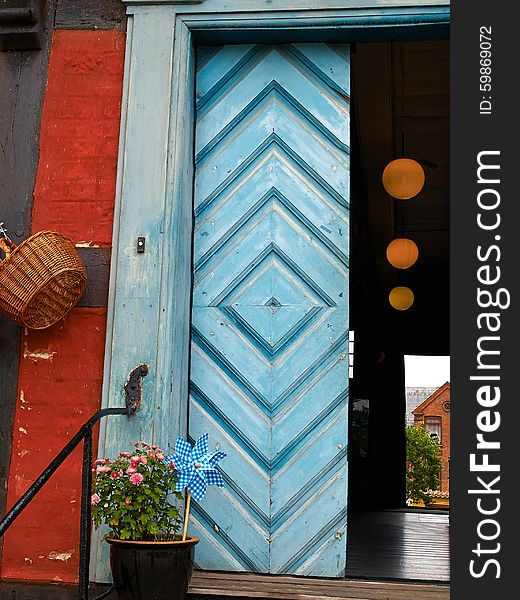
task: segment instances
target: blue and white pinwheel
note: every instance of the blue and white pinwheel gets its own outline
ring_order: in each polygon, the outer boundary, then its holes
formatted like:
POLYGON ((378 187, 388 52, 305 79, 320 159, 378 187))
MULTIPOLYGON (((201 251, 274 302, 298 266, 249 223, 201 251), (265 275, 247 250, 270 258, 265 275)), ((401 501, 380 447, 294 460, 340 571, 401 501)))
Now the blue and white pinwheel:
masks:
POLYGON ((176 491, 181 491, 186 487, 196 501, 200 501, 205 496, 208 485, 214 485, 218 487, 223 487, 224 483, 223 478, 216 468, 217 462, 227 455, 223 452, 216 452, 210 453, 208 449, 208 433, 205 433, 198 439, 193 447, 181 437, 177 439, 175 447, 175 453, 166 458, 167 462, 173 461, 175 469, 178 474, 178 480, 176 486, 176 491))

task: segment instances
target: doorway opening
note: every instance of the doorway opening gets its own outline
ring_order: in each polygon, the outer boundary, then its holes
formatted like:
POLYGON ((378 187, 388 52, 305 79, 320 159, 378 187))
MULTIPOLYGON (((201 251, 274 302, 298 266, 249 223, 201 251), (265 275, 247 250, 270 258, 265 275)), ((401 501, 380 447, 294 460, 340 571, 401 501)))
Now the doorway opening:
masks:
POLYGON ((406 401, 405 429, 407 449, 407 459, 405 467, 406 487, 406 504, 413 508, 449 509, 450 463, 450 371, 449 356, 421 356, 405 355, 405 379, 406 401))
MULTIPOLYGON (((449 514, 446 507, 407 506, 406 465, 406 398, 409 357, 449 357, 449 40, 407 42, 358 44, 352 55, 353 120, 352 165, 350 292, 351 327, 356 333, 354 375, 350 382, 349 513, 347 577, 434 581, 449 581, 449 514), (396 200, 386 193, 381 180, 382 171, 390 161, 404 156, 422 162, 425 173, 425 183, 421 192, 411 200, 396 200), (420 256, 414 265, 406 269, 396 269, 386 260, 387 245, 395 238, 409 238, 417 244, 420 256), (389 293, 395 286, 408 286, 416 297, 409 310, 396 310, 389 303, 389 293)), ((438 419, 443 414, 428 414, 425 422, 429 433, 446 441, 448 433, 438 419)), ((432 384, 432 393, 449 381, 449 374, 443 380, 432 384)), ((447 468, 438 473, 446 480, 447 468)))

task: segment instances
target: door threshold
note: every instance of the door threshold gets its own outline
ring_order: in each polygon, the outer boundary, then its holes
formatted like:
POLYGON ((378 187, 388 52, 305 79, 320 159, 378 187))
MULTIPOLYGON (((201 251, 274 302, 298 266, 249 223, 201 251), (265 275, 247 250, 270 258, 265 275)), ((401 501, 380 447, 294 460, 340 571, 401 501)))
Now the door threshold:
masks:
POLYGON ((291 576, 266 575, 246 573, 195 571, 191 580, 188 597, 190 600, 233 599, 247 599, 252 598, 263 600, 273 599, 284 600, 316 600, 320 599, 337 600, 416 600, 450 600, 450 586, 441 584, 425 584, 413 582, 398 582, 346 579, 333 579, 291 576))

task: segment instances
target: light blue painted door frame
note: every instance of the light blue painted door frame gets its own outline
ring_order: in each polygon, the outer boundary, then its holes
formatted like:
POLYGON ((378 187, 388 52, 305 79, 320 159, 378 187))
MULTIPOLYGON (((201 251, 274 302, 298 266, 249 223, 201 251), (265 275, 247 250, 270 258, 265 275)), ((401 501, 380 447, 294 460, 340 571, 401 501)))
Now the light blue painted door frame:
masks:
MULTIPOLYGON (((278 42, 312 37, 312 41, 337 41, 338 32, 344 36, 344 43, 363 30, 365 40, 381 40, 381 30, 392 39, 409 39, 422 29, 444 31, 449 23, 449 2, 441 0, 327 0, 317 3, 303 0, 124 0, 127 5, 128 22, 111 270, 102 406, 120 406, 123 402, 122 388, 130 371, 138 364, 148 363, 151 375, 144 379, 142 410, 129 421, 105 420, 100 429, 99 456, 112 456, 138 439, 152 440, 168 449, 178 435, 187 432, 188 367, 190 335, 190 319, 193 176, 194 37, 198 35, 217 36, 219 45, 236 39, 236 34, 254 35, 257 42, 271 42, 274 31, 278 42), (146 253, 136 254, 137 236, 146 236, 146 253)), ((100 582, 109 580, 107 547, 98 531, 93 541, 91 579, 100 582)))

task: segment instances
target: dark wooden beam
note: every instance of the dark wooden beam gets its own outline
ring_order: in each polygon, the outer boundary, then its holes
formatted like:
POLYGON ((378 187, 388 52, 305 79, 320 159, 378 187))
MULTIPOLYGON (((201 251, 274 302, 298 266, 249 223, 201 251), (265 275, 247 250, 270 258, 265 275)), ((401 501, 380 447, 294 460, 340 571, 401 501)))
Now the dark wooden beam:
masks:
MULTIPOLYGON (((55 584, 48 582, 38 582, 20 581, 0 580, 0 600, 76 600, 78 596, 77 586, 70 584, 55 584)), ((91 584, 89 597, 95 598, 108 590, 110 586, 101 584, 91 584)))
POLYGON ((3 0, 0 4, 0 51, 13 50, 33 50, 42 48, 42 37, 45 21, 47 0, 3 0))
MULTIPOLYGON (((14 242, 19 243, 30 234, 32 202, 38 159, 38 142, 42 107, 47 74, 48 52, 51 37, 54 0, 49 0, 42 30, 42 49, 38 51, 15 51, 0 53, 0 146, 0 220, 4 221, 14 242)), ((13 420, 17 394, 20 336, 20 327, 0 314, 0 376, 2 383, 2 393, 0 397, 0 502, 0 515, 5 513, 7 482, 11 453, 13 420)), ((0 538, 0 552, 3 543, 0 538)))
POLYGON ((84 248, 78 248, 81 258, 85 265, 88 275, 87 287, 84 294, 77 305, 83 307, 106 307, 108 303, 108 294, 111 248, 96 248, 86 247, 84 248))
POLYGON ((57 0, 57 5, 55 19, 55 28, 66 29, 115 29, 126 30, 126 16, 125 7, 122 0, 57 0))

